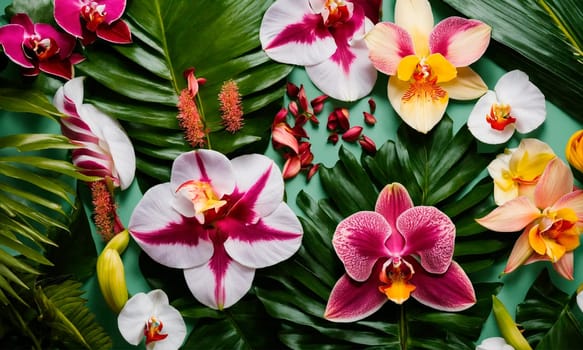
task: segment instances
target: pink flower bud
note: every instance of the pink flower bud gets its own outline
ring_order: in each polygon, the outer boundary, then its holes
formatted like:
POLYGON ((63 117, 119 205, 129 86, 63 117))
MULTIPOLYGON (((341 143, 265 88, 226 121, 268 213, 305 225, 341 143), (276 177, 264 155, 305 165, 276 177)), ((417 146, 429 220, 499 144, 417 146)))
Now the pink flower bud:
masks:
POLYGON ((303 111, 312 113, 311 112, 311 111, 308 101, 305 91, 304 86, 300 84, 300 88, 298 94, 298 101, 300 106, 303 111))
POLYGON ((365 111, 363 112, 364 118, 364 120, 367 125, 375 125, 377 121, 375 117, 372 114, 365 111))
POLYGON ((376 145, 372 139, 365 135, 362 135, 362 136, 358 141, 364 151, 369 154, 374 155, 376 152, 376 145))
POLYGON ((324 104, 325 100, 329 97, 326 95, 320 95, 312 100, 310 103, 313 109, 314 114, 318 114, 322 111, 324 104))
POLYGON ((369 106, 370 110, 370 113, 373 114, 375 113, 376 109, 376 103, 373 98, 370 98, 368 101, 369 106))
POLYGON ((339 139, 339 135, 335 132, 334 132, 330 135, 329 135, 328 139, 327 139, 329 143, 331 143, 335 145, 338 141, 339 139))
POLYGON ((342 139, 347 142, 354 142, 358 140, 362 132, 363 128, 360 126, 354 126, 346 131, 342 136, 342 139))
POLYGON ((287 82, 286 88, 288 97, 292 98, 290 99, 295 99, 298 95, 299 90, 298 86, 290 82, 287 82))
POLYGON ((297 104, 295 101, 291 101, 288 106, 288 108, 291 114, 295 117, 297 117, 299 114, 299 109, 297 104))
POLYGON ((307 181, 311 181, 309 180, 315 175, 318 170, 320 166, 320 163, 312 165, 308 171, 307 176, 307 181))

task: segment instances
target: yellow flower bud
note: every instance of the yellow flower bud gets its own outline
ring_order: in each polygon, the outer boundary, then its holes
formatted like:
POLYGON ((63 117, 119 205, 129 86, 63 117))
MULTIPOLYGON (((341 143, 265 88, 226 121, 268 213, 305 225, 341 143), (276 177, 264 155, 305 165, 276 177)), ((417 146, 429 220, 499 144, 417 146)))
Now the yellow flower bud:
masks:
POLYGON ((502 302, 494 295, 492 296, 493 302, 493 312, 499 329, 506 342, 517 350, 533 350, 518 328, 502 302))
POLYGON ((119 313, 129 298, 125 278, 124 266, 120 256, 127 247, 129 240, 129 234, 126 229, 113 237, 104 248, 97 261, 97 276, 100 289, 105 300, 108 305, 114 312, 119 313))
POLYGON ((580 130, 574 133, 573 133, 567 143, 565 151, 566 158, 570 165, 576 169, 580 172, 583 172, 583 130, 580 130))

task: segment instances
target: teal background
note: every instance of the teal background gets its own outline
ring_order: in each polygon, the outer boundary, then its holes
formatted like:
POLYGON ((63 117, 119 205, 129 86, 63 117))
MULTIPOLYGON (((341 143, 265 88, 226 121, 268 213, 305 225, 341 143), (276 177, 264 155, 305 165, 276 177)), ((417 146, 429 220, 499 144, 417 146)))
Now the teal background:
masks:
MULTIPOLYGON (((361 150, 358 144, 350 144, 340 140, 336 146, 327 142, 328 132, 326 128, 326 118, 334 107, 346 106, 350 108, 350 125, 361 125, 364 129, 363 133, 372 138, 379 148, 387 140, 395 138, 400 119, 393 111, 386 98, 387 77, 380 74, 374 91, 368 96, 355 103, 345 103, 327 100, 324 110, 319 115, 320 125, 316 126, 309 124, 307 130, 315 157, 314 162, 330 168, 338 160, 338 149, 342 145, 358 156, 361 150), (375 126, 368 126, 363 122, 362 111, 369 111, 368 97, 373 97, 377 105, 376 117, 378 121, 375 126)), ((541 269, 549 269, 554 283, 565 292, 571 294, 583 281, 583 251, 578 249, 575 255, 575 281, 567 281, 558 276, 548 263, 538 263, 522 267, 513 273, 500 278, 498 276, 505 266, 506 260, 499 261, 485 272, 471 276, 474 281, 499 281, 505 283, 498 296, 513 316, 516 304, 522 301, 528 289, 541 269)), ((515 134, 507 146, 515 147, 523 137, 532 137, 540 139, 548 143, 559 157, 565 159, 564 149, 568 139, 573 132, 582 128, 582 124, 547 101, 547 119, 539 129, 528 135, 515 134)), ((15 113, 0 111, 0 136, 21 132, 59 132, 58 124, 45 118, 15 113)), ((117 329, 116 316, 107 308, 99 290, 95 276, 84 285, 90 308, 96 313, 99 322, 107 329, 114 341, 114 349, 122 349, 133 348, 121 338, 117 329)), ((149 286, 143 278, 138 267, 139 248, 132 242, 123 256, 128 287, 130 295, 149 291, 149 286)), ((302 174, 286 183, 287 202, 299 216, 304 215, 295 203, 296 194, 303 189, 316 199, 326 196, 322 190, 318 174, 309 183, 302 174)), ((133 209, 142 196, 136 182, 132 186, 117 197, 120 205, 119 212, 122 221, 127 225, 133 209)), ((472 66, 482 77, 491 90, 499 78, 506 72, 489 59, 487 55, 472 66)), ((475 101, 465 102, 451 101, 446 112, 453 119, 455 130, 459 129, 466 121, 475 101)), ((321 94, 309 81, 303 68, 297 67, 288 78, 294 84, 304 84, 309 100, 321 94)), ((484 338, 499 335, 494 319, 491 315, 484 326, 480 340, 484 338)), ((383 8, 383 20, 392 22, 394 1, 385 1, 383 8)), ((269 146, 265 153, 282 167, 283 157, 269 146)), ((436 19, 450 15, 444 7, 433 3, 436 19)), ((492 158, 504 148, 481 145, 480 152, 492 153, 492 158)), ((104 245, 99 238, 95 237, 98 253, 104 245)), ((0 7, 4 8, 10 1, 0 0, 0 7)))

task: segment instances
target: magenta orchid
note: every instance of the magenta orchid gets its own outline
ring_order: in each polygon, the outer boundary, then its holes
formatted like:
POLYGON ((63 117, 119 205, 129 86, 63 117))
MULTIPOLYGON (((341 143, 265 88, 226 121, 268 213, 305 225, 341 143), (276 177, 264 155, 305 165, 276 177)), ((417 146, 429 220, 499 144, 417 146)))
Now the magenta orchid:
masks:
POLYGON ((116 120, 105 114, 92 105, 83 103, 84 93, 83 85, 84 77, 78 77, 69 81, 57 90, 53 102, 57 109, 66 115, 60 119, 62 132, 66 136, 74 143, 82 147, 72 150, 72 157, 73 163, 80 168, 83 175, 96 176, 111 180, 114 185, 126 189, 132 182, 134 177, 136 164, 134 150, 132 144, 124 130, 116 120))
POLYGON ((170 182, 157 185, 148 190, 135 209, 130 220, 129 230, 136 242, 152 259, 166 266, 183 269, 187 284, 195 298, 205 305, 215 309, 228 308, 244 296, 251 287, 255 269, 272 265, 287 259, 299 249, 303 232, 300 222, 288 205, 283 202, 284 186, 281 172, 275 163, 265 155, 253 154, 240 156, 231 160, 217 151, 201 149, 182 154, 173 163, 170 182))
POLYGON ((319 0, 277 0, 265 13, 260 29, 260 38, 263 48, 269 57, 279 62, 304 66, 312 82, 323 92, 333 98, 345 101, 352 101, 363 97, 371 91, 378 75, 368 57, 368 50, 363 40, 365 33, 373 24, 369 18, 378 18, 380 8, 379 1, 319 0))
POLYGON ((491 28, 478 20, 450 17, 443 20, 435 26, 431 6, 427 0, 397 0, 395 7, 395 23, 380 22, 366 35, 365 40, 370 52, 370 59, 379 71, 390 76, 388 87, 388 97, 392 106, 404 122, 419 132, 427 133, 440 121, 445 112, 449 99, 468 100, 478 98, 487 91, 487 87, 480 77, 469 66, 483 55, 489 43, 491 28))
POLYGON ((515 232, 523 229, 510 254, 504 273, 510 273, 523 264, 528 264, 538 261, 550 261, 557 272, 566 279, 573 280, 574 260, 573 252, 580 244, 580 236, 583 231, 583 190, 573 190, 573 176, 568 166, 559 158, 554 158, 549 161, 534 190, 534 197, 520 196, 506 202, 482 218, 475 220, 481 225, 491 230, 499 232, 515 232))
POLYGON ((54 16, 56 21, 65 31, 74 36, 81 39, 83 44, 86 45, 93 43, 97 37, 110 42, 118 44, 126 44, 132 42, 130 29, 126 23, 120 19, 125 10, 126 4, 126 0, 54 0, 54 16))
POLYGON ((461 267, 452 258, 454 249, 455 227, 449 217, 435 207, 425 206, 414 206, 406 189, 399 182, 385 186, 379 195, 374 211, 363 211, 355 213, 339 223, 333 237, 333 247, 344 265, 346 272, 333 287, 325 312, 325 318, 338 322, 352 322, 365 318, 380 309, 388 299, 400 305, 411 296, 423 304, 439 310, 448 311, 460 311, 471 307, 476 301, 475 293, 470 280, 461 267))
POLYGON ((50 74, 66 79, 71 79, 74 74, 73 65, 79 63, 85 58, 81 55, 73 52, 76 42, 75 38, 58 31, 49 24, 39 23, 34 24, 27 14, 22 13, 14 15, 11 19, 11 23, 0 27, 0 41, 5 53, 13 62, 22 67, 22 73, 26 76, 37 76, 41 71, 50 74))

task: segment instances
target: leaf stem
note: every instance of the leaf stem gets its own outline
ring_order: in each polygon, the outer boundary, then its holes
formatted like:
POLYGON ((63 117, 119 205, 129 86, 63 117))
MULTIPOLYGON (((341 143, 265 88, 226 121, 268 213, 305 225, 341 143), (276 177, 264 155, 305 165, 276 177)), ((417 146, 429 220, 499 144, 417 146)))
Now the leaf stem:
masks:
POLYGON ((401 350, 407 350, 408 331, 405 312, 405 307, 404 305, 400 305, 400 312, 399 327, 400 331, 399 333, 401 350))
MULTIPOLYGON (((206 118, 202 101, 200 94, 196 94, 196 96, 199 108, 199 113, 201 117, 204 127, 208 129, 207 127, 206 118)), ((210 138, 210 134, 206 129, 205 132, 207 143, 207 147, 208 149, 212 149, 212 147, 210 138)))

